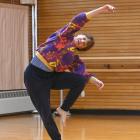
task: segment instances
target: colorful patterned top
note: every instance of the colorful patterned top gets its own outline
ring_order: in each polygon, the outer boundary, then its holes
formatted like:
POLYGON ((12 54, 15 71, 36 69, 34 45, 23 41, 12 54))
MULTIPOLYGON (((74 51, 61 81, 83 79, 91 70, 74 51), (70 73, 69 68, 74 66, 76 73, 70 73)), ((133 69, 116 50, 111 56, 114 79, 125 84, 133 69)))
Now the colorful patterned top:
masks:
POLYGON ((69 70, 74 73, 81 74, 88 78, 93 74, 90 74, 85 72, 86 68, 84 64, 80 59, 78 55, 75 54, 76 47, 75 47, 73 43, 74 33, 80 30, 88 20, 85 13, 84 12, 75 16, 71 21, 71 22, 66 25, 62 28, 57 31, 47 38, 46 42, 45 42, 38 47, 36 54, 37 58, 48 68, 52 71, 61 72, 65 72, 63 71, 69 70))

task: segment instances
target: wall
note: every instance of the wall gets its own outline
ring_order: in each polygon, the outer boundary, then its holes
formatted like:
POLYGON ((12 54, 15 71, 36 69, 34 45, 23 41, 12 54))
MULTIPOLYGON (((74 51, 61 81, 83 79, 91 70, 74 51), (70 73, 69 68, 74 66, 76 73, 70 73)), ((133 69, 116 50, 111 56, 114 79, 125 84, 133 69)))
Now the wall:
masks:
MULTIPOLYGON (((139 0, 116 0, 109 0, 106 2, 113 5, 117 8, 116 13, 112 14, 103 14, 97 17, 88 23, 86 25, 80 32, 86 32, 94 35, 96 42, 95 47, 86 53, 81 53, 80 55, 87 65, 89 71, 96 74, 96 76, 103 80, 105 84, 105 88, 101 91, 97 90, 94 85, 88 84, 86 88, 86 98, 79 98, 77 102, 74 104, 73 108, 84 109, 131 109, 135 110, 140 109, 140 70, 140 42, 139 38, 140 34, 140 8, 140 4, 139 0)), ((38 39, 39 43, 44 42, 49 35, 69 22, 72 17, 76 14, 82 11, 88 11, 100 6, 106 4, 105 0, 96 1, 76 0, 59 0, 59 2, 56 0, 42 0, 38 2, 38 39)), ((52 96, 52 106, 55 107, 59 104, 59 91, 53 91, 52 96)))

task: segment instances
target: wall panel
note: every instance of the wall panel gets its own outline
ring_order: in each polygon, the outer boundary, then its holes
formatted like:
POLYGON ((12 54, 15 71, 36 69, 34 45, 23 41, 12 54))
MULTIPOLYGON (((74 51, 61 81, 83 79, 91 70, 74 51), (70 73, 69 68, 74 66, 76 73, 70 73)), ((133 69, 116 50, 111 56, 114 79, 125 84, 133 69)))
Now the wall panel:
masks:
MULTIPOLYGON (((86 88, 86 98, 79 98, 73 107, 73 108, 84 109, 133 109, 140 109, 140 93, 139 82, 140 55, 140 42, 139 38, 140 34, 140 4, 139 0, 129 1, 131 0, 108 0, 107 2, 113 5, 117 8, 115 14, 103 14, 96 17, 91 21, 87 23, 83 29, 79 32, 84 32, 89 33, 94 35, 96 43, 94 48, 89 51, 80 54, 80 55, 87 65, 88 70, 96 75, 105 82, 105 88, 101 92, 96 89, 94 85, 88 84, 86 88)), ((62 27, 69 22, 72 17, 76 14, 83 11, 88 11, 107 3, 106 2, 105 0, 96 1, 76 0, 47 0, 38 1, 38 43, 45 41, 47 37, 58 29, 62 27)), ((51 98, 53 108, 57 106, 55 101, 59 102, 59 94, 53 92, 56 96, 51 98)))

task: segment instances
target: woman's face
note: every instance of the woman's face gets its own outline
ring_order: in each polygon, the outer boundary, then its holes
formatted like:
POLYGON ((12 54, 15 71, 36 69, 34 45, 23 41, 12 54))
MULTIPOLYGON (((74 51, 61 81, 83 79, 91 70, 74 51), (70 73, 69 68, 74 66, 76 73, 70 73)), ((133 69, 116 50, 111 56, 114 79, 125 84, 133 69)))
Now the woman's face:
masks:
POLYGON ((85 48, 87 46, 88 38, 84 35, 80 34, 82 35, 78 35, 74 37, 74 43, 76 47, 76 48, 81 49, 85 48))

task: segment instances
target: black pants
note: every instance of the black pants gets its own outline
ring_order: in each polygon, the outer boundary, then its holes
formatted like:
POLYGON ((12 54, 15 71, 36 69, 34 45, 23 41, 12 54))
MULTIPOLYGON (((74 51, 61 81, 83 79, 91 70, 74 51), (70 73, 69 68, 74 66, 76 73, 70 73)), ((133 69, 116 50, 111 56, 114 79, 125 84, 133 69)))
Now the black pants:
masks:
POLYGON ((87 80, 84 76, 72 73, 66 72, 46 72, 30 64, 29 65, 26 69, 24 75, 24 82, 28 92, 35 107, 38 111, 43 121, 44 125, 47 130, 48 133, 52 139, 53 140, 61 140, 61 136, 55 123, 52 116, 50 106, 50 90, 53 89, 70 89, 70 90, 64 101, 63 105, 61 107, 63 110, 68 111, 73 104, 84 88, 87 81, 87 80))

